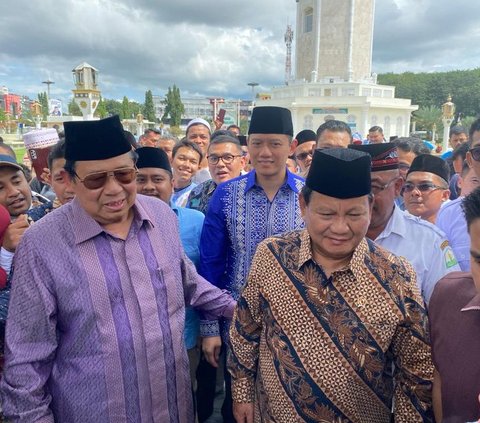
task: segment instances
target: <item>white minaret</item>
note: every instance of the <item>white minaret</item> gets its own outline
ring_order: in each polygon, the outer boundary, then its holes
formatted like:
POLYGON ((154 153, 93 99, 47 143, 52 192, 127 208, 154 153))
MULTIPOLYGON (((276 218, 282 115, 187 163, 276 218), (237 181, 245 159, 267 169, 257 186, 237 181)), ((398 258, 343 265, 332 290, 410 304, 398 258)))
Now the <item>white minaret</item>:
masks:
POLYGON ((371 76, 374 10, 374 0, 297 0, 296 47, 296 79, 310 81, 338 81, 359 82, 369 80, 371 76))
POLYGON ((74 101, 78 104, 83 115, 84 120, 91 120, 100 100, 100 92, 97 85, 98 79, 98 70, 92 66, 85 62, 72 69, 76 89, 72 90, 74 95, 74 101))

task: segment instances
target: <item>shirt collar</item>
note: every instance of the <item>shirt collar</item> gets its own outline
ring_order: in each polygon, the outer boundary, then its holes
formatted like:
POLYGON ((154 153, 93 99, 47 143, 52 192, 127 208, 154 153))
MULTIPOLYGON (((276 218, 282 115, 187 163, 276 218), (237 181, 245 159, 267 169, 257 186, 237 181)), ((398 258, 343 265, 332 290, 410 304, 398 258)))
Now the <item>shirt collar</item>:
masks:
MULTIPOLYGON (((105 232, 101 225, 88 214, 79 203, 77 198, 74 198, 69 204, 72 210, 72 225, 75 238, 75 243, 79 244, 88 240, 104 232, 105 232)), ((148 212, 144 207, 138 195, 133 206, 134 214, 134 218, 132 224, 140 227, 144 222, 148 222, 150 226, 154 227, 153 220, 148 212)))
POLYGON ((407 234, 407 228, 405 223, 403 214, 405 213, 398 206, 394 205, 394 209, 392 214, 386 226, 380 235, 376 239, 378 240, 389 237, 391 233, 395 233, 401 237, 405 238, 407 234))
POLYGON ((480 311, 480 293, 477 293, 461 310, 462 312, 467 311, 480 311))
MULTIPOLYGON (((282 187, 288 186, 290 189, 296 193, 300 193, 295 182, 296 180, 294 174, 292 173, 287 169, 286 170, 286 180, 283 184, 282 187)), ((247 174, 247 182, 245 188, 245 193, 254 187, 254 186, 258 186, 256 182, 256 174, 255 169, 254 169, 247 174)))
MULTIPOLYGON (((363 269, 364 265, 365 256, 368 252, 369 248, 367 240, 363 238, 359 245, 355 249, 349 264, 345 269, 351 270, 354 275, 357 279, 361 277, 361 269, 363 269)), ((297 266, 297 270, 300 270, 303 265, 307 262, 311 260, 313 261, 311 246, 311 239, 309 234, 306 229, 301 232, 300 239, 300 245, 297 266)))

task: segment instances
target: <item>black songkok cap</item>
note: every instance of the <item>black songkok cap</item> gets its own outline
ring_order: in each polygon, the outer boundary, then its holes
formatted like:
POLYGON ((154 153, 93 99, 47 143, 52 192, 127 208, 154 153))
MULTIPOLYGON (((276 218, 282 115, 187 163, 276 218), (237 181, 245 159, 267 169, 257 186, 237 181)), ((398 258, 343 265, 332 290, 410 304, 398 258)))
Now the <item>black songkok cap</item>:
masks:
POLYGON ((367 195, 371 192, 371 157, 366 153, 350 149, 338 148, 323 150, 315 150, 309 172, 306 181, 306 186, 315 191, 328 196, 341 199, 355 198, 367 195))
POLYGON ((371 156, 372 164, 371 172, 399 169, 398 153, 396 145, 393 143, 382 143, 380 144, 354 145, 349 145, 348 148, 349 148, 367 153, 371 156))
POLYGON ((293 137, 293 127, 291 113, 289 109, 273 106, 266 106, 262 107, 256 107, 253 109, 248 134, 283 134, 293 137))
POLYGON ((144 147, 136 149, 136 153, 138 154, 138 159, 135 166, 139 169, 144 168, 158 168, 166 170, 172 174, 172 171, 169 159, 166 153, 162 149, 154 147, 144 147))
POLYGON ((239 141, 241 146, 247 146, 247 137, 244 135, 238 135, 237 137, 239 141))
POLYGON ((100 120, 71 122, 64 122, 65 138, 65 160, 76 161, 103 160, 124 154, 130 151, 132 147, 126 137, 121 123, 119 117, 117 115, 100 120))
POLYGON ((439 157, 429 154, 421 154, 414 159, 407 174, 407 176, 411 173, 416 171, 433 173, 437 175, 448 183, 449 179, 450 173, 448 165, 444 160, 439 157))
POLYGON ((298 142, 298 146, 306 142, 315 141, 316 141, 316 134, 314 131, 306 129, 307 130, 303 130, 297 134, 295 138, 298 142))

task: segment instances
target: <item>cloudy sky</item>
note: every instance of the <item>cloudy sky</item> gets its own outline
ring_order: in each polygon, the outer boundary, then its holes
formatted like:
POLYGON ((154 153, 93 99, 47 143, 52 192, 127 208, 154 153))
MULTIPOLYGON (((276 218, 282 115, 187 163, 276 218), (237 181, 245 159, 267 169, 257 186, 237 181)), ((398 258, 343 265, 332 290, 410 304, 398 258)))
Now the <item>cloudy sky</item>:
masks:
MULTIPOLYGON (((212 95, 234 98, 250 98, 251 92, 246 83, 253 81, 260 83, 259 90, 267 90, 272 86, 282 84, 284 76, 285 49, 283 38, 287 22, 295 23, 296 4, 293 0, 30 0, 1 0, 0 23, 0 86, 5 85, 13 92, 36 97, 37 93, 47 88, 41 82, 49 78, 56 82, 51 87, 51 97, 67 100, 73 87, 71 70, 84 60, 100 70, 100 87, 104 97, 120 99, 124 95, 142 102, 147 89, 163 96, 167 88, 175 82, 180 88, 183 96, 212 95)), ((376 73, 409 71, 437 71, 480 67, 480 27, 477 22, 480 2, 471 0, 377 0, 375 18, 373 69, 376 73)))

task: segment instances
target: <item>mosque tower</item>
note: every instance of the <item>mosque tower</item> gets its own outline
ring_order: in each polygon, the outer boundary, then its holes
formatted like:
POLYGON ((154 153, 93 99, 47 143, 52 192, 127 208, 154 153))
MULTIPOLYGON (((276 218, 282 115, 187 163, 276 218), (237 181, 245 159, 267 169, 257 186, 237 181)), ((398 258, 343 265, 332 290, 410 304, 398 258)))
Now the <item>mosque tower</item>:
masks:
POLYGON ((371 80, 374 9, 374 0, 296 0, 297 6, 296 39, 296 79, 311 82, 361 82, 371 80))

